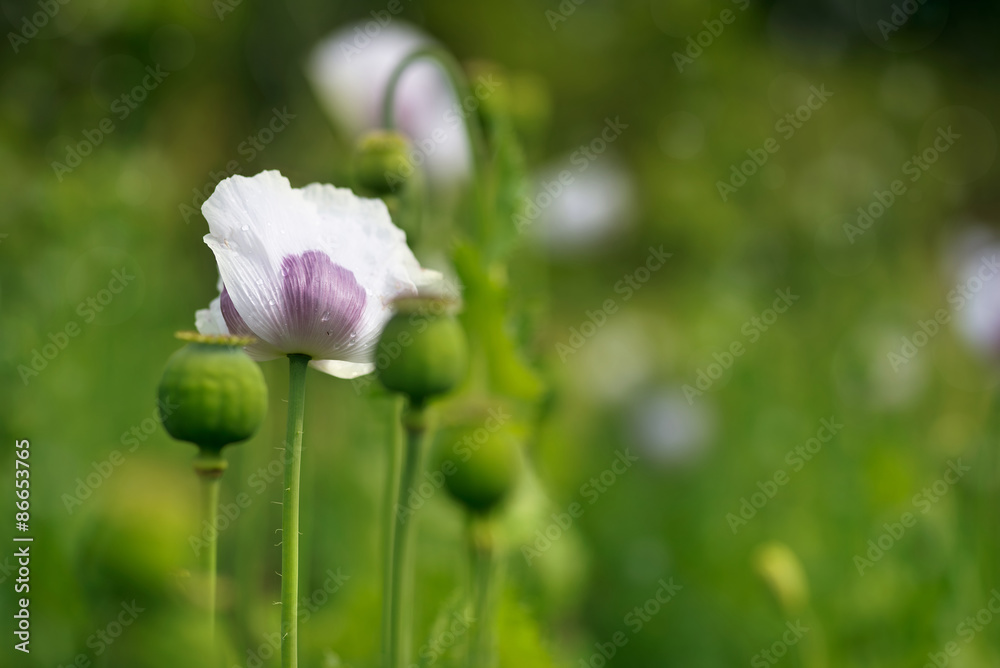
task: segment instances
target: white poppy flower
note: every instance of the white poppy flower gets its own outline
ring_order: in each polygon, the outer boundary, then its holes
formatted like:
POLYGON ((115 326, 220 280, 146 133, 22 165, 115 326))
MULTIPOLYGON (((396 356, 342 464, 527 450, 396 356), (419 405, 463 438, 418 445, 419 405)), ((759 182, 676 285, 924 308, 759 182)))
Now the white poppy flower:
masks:
POLYGON ((422 269, 406 243, 405 233, 393 224, 383 201, 360 198, 347 189, 315 183, 296 190, 278 171, 265 171, 253 177, 233 176, 222 181, 201 208, 211 231, 204 239, 216 256, 220 273, 220 296, 195 316, 198 331, 205 334, 253 335, 259 341, 246 348, 254 359, 265 360, 296 353, 311 355, 315 368, 342 378, 352 378, 373 371, 373 354, 383 326, 391 314, 391 303, 399 297, 416 295, 419 287, 439 279, 439 273, 422 269))
MULTIPOLYGON (((321 103, 331 117, 345 133, 355 138, 367 131, 381 127, 383 98, 392 72, 404 58, 418 48, 434 44, 433 40, 421 31, 398 19, 371 31, 371 22, 348 26, 336 32, 317 45, 309 58, 307 73, 321 103)), ((420 62, 411 65, 399 83, 396 94, 396 117, 400 130, 412 139, 417 153, 413 161, 418 164, 424 162, 432 178, 447 183, 465 178, 470 171, 468 142, 460 119, 462 114, 446 77, 434 63, 420 62)))

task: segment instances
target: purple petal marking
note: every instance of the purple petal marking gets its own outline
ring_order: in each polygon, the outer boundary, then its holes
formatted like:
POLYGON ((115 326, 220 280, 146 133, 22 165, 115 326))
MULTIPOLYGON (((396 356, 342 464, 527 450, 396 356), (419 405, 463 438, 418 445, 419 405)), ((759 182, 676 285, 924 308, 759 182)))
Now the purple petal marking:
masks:
POLYGON ((220 309, 230 333, 236 336, 252 336, 253 334, 248 326, 236 309, 227 289, 223 286, 223 290, 220 296, 220 309))
POLYGON ((303 352, 315 356, 325 357, 331 352, 351 344, 351 338, 362 318, 366 301, 366 294, 351 271, 335 263, 324 252, 313 250, 297 255, 286 256, 282 261, 284 311, 288 320, 287 329, 293 342, 304 347, 303 352), (317 342, 323 349, 316 350, 317 342))

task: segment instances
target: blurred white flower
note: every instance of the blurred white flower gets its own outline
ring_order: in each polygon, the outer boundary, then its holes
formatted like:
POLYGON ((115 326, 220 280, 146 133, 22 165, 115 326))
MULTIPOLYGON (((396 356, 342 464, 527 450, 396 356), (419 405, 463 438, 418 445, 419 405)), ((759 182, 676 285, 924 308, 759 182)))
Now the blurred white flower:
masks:
POLYGON ((351 378, 373 371, 372 360, 380 332, 391 314, 391 302, 400 296, 416 295, 418 287, 440 278, 436 272, 422 269, 406 243, 405 234, 392 223, 383 201, 359 198, 349 190, 315 183, 296 190, 278 171, 265 171, 253 177, 234 176, 223 180, 202 207, 211 232, 203 238, 216 256, 220 274, 220 296, 196 316, 196 327, 203 334, 251 335, 259 339, 246 350, 255 359, 266 360, 294 353, 311 355, 314 367, 338 377, 351 378))
MULTIPOLYGON (((364 31, 373 23, 348 26, 334 33, 314 47, 308 62, 307 74, 325 110, 345 134, 355 139, 365 132, 382 126, 382 105, 391 73, 403 59, 417 48, 434 44, 432 39, 415 28, 397 19, 370 34, 364 31)), ((396 119, 399 129, 412 139, 415 154, 411 158, 414 164, 424 163, 431 178, 440 181, 451 181, 462 178, 469 173, 470 153, 460 109, 447 79, 437 66, 429 62, 418 62, 409 67, 399 84, 396 94, 396 119)))
POLYGON ((1000 259, 1000 244, 993 232, 981 227, 974 227, 964 233, 945 260, 951 265, 953 282, 965 287, 954 296, 954 300, 961 300, 961 309, 956 301, 949 302, 948 308, 953 308, 955 313, 955 326, 960 336, 978 352, 992 358, 1000 358, 1000 278, 995 271, 995 259, 1000 259))
POLYGON ((619 235, 630 226, 634 204, 634 188, 630 173, 606 157, 600 162, 589 162, 582 166, 570 160, 540 174, 537 180, 536 193, 528 207, 528 220, 533 221, 544 244, 551 251, 558 254, 571 254, 594 250, 619 235))
POLYGON ((690 464, 698 460, 707 451, 715 432, 714 416, 704 402, 689 403, 679 388, 663 388, 635 400, 631 415, 630 426, 637 444, 648 459, 665 466, 690 464))

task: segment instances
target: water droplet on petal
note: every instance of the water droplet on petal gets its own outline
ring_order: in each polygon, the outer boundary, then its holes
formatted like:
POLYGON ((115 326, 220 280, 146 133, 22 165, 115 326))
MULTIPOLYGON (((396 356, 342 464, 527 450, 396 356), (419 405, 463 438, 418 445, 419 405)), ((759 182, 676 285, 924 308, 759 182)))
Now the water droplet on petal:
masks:
POLYGON ((330 311, 325 311, 321 317, 321 322, 328 322, 330 319, 331 315, 330 311))
POLYGON ((247 225, 243 225, 241 229, 244 231, 249 231, 249 226, 247 225))
POLYGON ((275 305, 275 299, 274 301, 273 299, 268 301, 269 305, 275 305))

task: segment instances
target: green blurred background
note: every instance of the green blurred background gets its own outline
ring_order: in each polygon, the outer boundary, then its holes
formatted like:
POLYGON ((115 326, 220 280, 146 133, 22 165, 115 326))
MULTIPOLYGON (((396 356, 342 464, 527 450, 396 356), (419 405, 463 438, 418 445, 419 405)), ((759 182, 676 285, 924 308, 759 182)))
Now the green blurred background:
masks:
MULTIPOLYGON (((998 583, 997 365, 1000 354, 1000 286, 966 279, 996 247, 997 5, 927 0, 882 36, 902 2, 740 2, 696 0, 471 3, 411 0, 391 21, 418 27, 467 63, 486 61, 533 82, 521 135, 530 183, 549 183, 567 168, 585 188, 561 194, 511 250, 508 329, 548 387, 542 416, 525 440, 532 471, 504 514, 502 535, 507 554, 496 632, 499 666, 993 666, 1000 663, 1000 626, 987 606, 998 583), (853 243, 845 229, 896 180, 907 189, 853 243), (905 166, 948 126, 961 137, 914 181, 905 166), (771 138, 780 148, 723 200, 719 187, 771 138), (572 156, 604 131, 609 118, 627 126, 580 173, 572 156), (627 298, 618 285, 646 263, 652 246, 672 256, 627 298), (784 289, 799 297, 772 322, 766 311, 784 289), (614 478, 606 473, 626 449, 639 460, 614 478), (928 337, 915 336, 940 308, 949 317, 928 337), (565 531, 554 518, 576 503, 584 510, 565 531), (843 425, 832 439, 817 446, 823 419, 843 425), (651 605, 664 583, 681 586, 669 603, 651 605), (800 109, 818 88, 832 94, 807 114, 800 109), (780 119, 797 111, 809 117, 789 134, 780 119), (609 298, 615 312, 586 325, 609 298), (924 341, 904 363, 905 339, 924 341), (957 479, 945 472, 957 461, 970 469, 957 479), (909 511, 916 521, 903 531, 894 526, 909 511), (810 461, 788 452, 813 447, 810 461)), ((310 52, 333 31, 377 19, 388 3, 67 0, 30 40, 11 39, 46 3, 1 1, 7 33, 0 57, 0 386, 5 536, 13 531, 13 442, 31 440, 32 653, 19 655, 5 630, 3 666, 194 666, 200 651, 190 535, 199 530, 192 448, 169 441, 155 419, 155 386, 179 331, 216 295, 217 273, 198 206, 224 174, 279 169, 296 187, 317 181, 349 186, 352 137, 329 118, 306 73, 310 52), (68 174, 51 166, 109 117, 115 128, 68 174), (127 114, 113 101, 159 64, 166 76, 127 114), (240 146, 269 123, 277 107, 295 117, 251 158, 240 146), (108 643, 101 639, 134 602, 142 611, 108 643), (105 305, 99 302, 115 272, 135 277, 105 305), (47 343, 66 346, 25 373, 47 343)), ((395 403, 376 389, 310 373, 306 422, 302 592, 310 612, 300 631, 303 666, 377 666, 380 611, 380 509, 395 403)), ((277 666, 280 462, 287 384, 285 363, 263 363, 272 397, 269 421, 254 440, 229 450, 222 504, 251 499, 220 537, 220 600, 236 666, 277 666)), ((440 494, 423 507, 419 524, 416 650, 459 608, 465 567, 461 514, 440 494)), ((11 542, 0 553, 0 614, 12 629, 14 571, 11 542)), ((442 220, 464 215, 452 188, 441 187, 429 205, 442 220)), ((427 234, 415 247, 420 258, 440 266, 447 241, 427 234)), ((458 651, 448 651, 433 664, 458 665, 458 651)))

